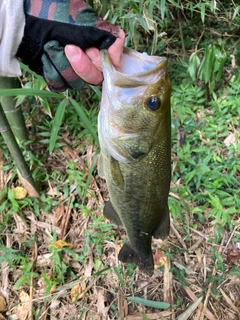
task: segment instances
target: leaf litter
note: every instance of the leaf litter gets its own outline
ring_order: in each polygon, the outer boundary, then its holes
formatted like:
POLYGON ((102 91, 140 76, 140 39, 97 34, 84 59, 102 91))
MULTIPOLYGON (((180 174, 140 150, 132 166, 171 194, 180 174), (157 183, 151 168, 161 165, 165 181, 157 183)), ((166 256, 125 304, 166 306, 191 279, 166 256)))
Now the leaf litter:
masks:
MULTIPOLYGON (((153 245, 155 268, 154 275, 150 278, 136 270, 134 266, 124 266, 117 260, 117 254, 126 237, 125 231, 113 225, 102 216, 103 203, 109 198, 104 180, 98 177, 96 163, 91 173, 91 167, 97 148, 89 144, 88 140, 75 141, 65 133, 60 147, 47 157, 45 161, 50 177, 52 172, 59 171, 64 178, 50 179, 41 186, 43 193, 57 203, 48 210, 40 207, 38 214, 28 207, 13 215, 10 230, 6 227, 2 236, 7 249, 20 250, 28 259, 24 262, 32 265, 28 277, 29 281, 24 282, 21 290, 16 290, 15 286, 24 273, 22 262, 16 261, 10 266, 6 259, 1 264, 0 293, 6 303, 6 309, 1 312, 0 317, 12 319, 28 317, 35 319, 107 319, 134 320, 189 319, 200 320, 204 319, 237 320, 240 312, 239 245, 236 239, 240 231, 240 224, 236 217, 232 215, 234 228, 230 231, 227 227, 222 234, 221 243, 214 243, 214 228, 210 220, 203 223, 192 219, 188 232, 181 221, 171 219, 171 232, 169 238, 165 241, 153 239, 153 245), (77 184, 69 181, 71 177, 68 173, 70 163, 75 164, 71 175, 83 172, 81 179, 85 182, 89 178, 88 188, 82 194, 77 184), (167 302, 171 305, 166 311, 154 307, 155 303, 167 302)), ((226 147, 237 146, 239 135, 236 130, 232 130, 222 142, 226 147)), ((1 191, 11 179, 12 171, 4 171, 0 169, 1 191)), ((180 201, 182 195, 171 192, 170 196, 180 201)), ((37 151, 43 154, 47 151, 41 145, 37 151)), ((181 187, 181 178, 171 186, 181 187)), ((200 134, 200 140, 209 145, 210 140, 204 140, 200 134)), ((189 218, 188 212, 183 210, 184 218, 189 218)), ((191 208, 195 208, 196 203, 188 203, 191 208)), ((0 220, 5 220, 0 212, 0 220)), ((1 262, 4 254, 0 252, 1 262)), ((19 186, 18 180, 13 187, 19 186)), ((174 168, 178 165, 173 162, 174 168)))
MULTIPOLYGON (((212 278, 221 277, 222 273, 214 267, 211 250, 223 253, 223 262, 228 273, 233 265, 239 266, 239 244, 232 244, 226 240, 235 234, 225 231, 221 245, 208 241, 214 236, 212 227, 198 225, 197 230, 192 230, 190 241, 186 241, 183 228, 177 222, 172 220, 170 237, 167 241, 153 240, 154 258, 156 266, 153 277, 149 278, 132 267, 124 266, 117 260, 117 252, 122 242, 126 237, 124 230, 111 224, 102 217, 102 203, 108 198, 105 182, 96 175, 92 175, 85 201, 87 212, 79 211, 71 207, 70 203, 71 197, 77 197, 75 191, 67 200, 59 199, 59 204, 47 214, 42 210, 40 217, 27 210, 23 214, 14 216, 17 233, 14 238, 19 244, 31 240, 31 229, 36 235, 37 253, 34 271, 40 277, 31 279, 34 287, 32 298, 26 291, 31 289, 25 282, 23 291, 14 291, 14 285, 21 275, 21 267, 15 267, 15 271, 3 273, 5 280, 1 277, 1 293, 5 295, 7 303, 5 315, 11 317, 15 312, 20 320, 28 319, 34 310, 39 315, 38 319, 44 319, 40 315, 43 310, 45 315, 59 319, 119 319, 156 319, 238 319, 240 304, 240 280, 237 275, 229 274, 216 288, 218 295, 212 293, 214 282, 208 281, 212 278), (52 257, 53 253, 49 253, 49 244, 57 250, 63 250, 60 257, 71 271, 56 285, 54 290, 48 291, 43 277, 43 273, 50 277, 53 262, 52 257), (154 307, 159 301, 171 304, 168 310, 160 310, 154 307), (55 233, 59 239, 52 243, 49 235, 55 233), (75 254, 64 252, 66 248, 74 250, 75 254), (96 239, 101 240, 101 232, 104 238, 100 244, 96 239), (172 254, 166 255, 171 247, 172 254), (8 287, 6 290, 6 277, 8 281, 8 287), (68 216, 67 222, 61 223, 68 216), (101 229, 103 225, 108 230, 101 229)), ((62 159, 62 172, 66 169, 68 159, 62 159)), ((84 160, 78 163, 79 170, 83 170, 84 160)), ((57 189, 63 194, 64 183, 57 189)), ((49 165, 55 167, 53 156, 49 165)), ((233 231, 239 233, 239 223, 233 231)), ((10 240, 9 246, 14 249, 14 243, 10 240)), ((55 151, 55 158, 59 157, 59 151, 55 151)), ((94 154, 91 146, 90 153, 93 158, 94 154)), ((4 270, 9 270, 5 261, 4 270)), ((56 194, 51 193, 52 198, 56 198, 56 194)), ((71 151, 68 146, 68 158, 71 151)), ((73 150, 73 158, 77 155, 73 150)), ((50 183, 55 188, 54 181, 50 183)))

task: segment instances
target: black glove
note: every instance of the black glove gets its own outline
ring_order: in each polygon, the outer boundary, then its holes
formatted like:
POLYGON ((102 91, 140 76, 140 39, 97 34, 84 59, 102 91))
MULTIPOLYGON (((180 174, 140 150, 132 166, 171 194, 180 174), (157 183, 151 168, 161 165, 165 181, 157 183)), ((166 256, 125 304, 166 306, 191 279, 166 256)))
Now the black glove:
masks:
POLYGON ((44 77, 50 89, 56 91, 63 91, 68 88, 77 89, 83 88, 84 82, 73 70, 64 53, 64 47, 68 44, 74 44, 78 46, 82 49, 93 47, 100 49, 109 48, 114 42, 118 36, 120 28, 99 18, 91 6, 81 0, 25 0, 24 8, 26 16, 26 24, 22 41, 18 50, 17 56, 34 71, 44 77))

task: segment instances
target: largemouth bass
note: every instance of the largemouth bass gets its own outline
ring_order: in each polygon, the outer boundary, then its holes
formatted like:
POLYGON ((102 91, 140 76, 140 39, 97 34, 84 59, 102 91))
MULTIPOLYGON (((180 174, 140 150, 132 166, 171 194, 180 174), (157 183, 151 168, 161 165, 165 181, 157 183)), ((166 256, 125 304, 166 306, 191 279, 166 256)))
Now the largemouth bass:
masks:
POLYGON ((162 57, 150 56, 145 53, 141 54, 133 50, 124 49, 121 67, 116 69, 112 64, 106 50, 101 51, 104 79, 98 125, 101 152, 99 160, 99 175, 105 177, 110 197, 104 208, 104 216, 117 225, 121 225, 125 228, 129 242, 124 244, 119 253, 119 260, 129 263, 136 263, 139 269, 150 275, 154 272, 154 265, 151 244, 152 236, 163 239, 168 236, 170 224, 169 220, 168 199, 171 175, 171 136, 170 97, 171 87, 168 75, 166 71, 167 65, 167 59, 162 57))

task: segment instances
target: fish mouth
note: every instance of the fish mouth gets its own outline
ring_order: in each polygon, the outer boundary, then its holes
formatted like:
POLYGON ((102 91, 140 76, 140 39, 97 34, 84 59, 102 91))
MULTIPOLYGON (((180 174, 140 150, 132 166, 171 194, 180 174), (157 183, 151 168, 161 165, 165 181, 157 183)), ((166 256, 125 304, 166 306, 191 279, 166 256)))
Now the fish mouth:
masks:
POLYGON ((153 83, 157 82, 166 72, 168 61, 167 63, 167 58, 163 57, 153 56, 148 56, 151 57, 147 60, 144 60, 144 64, 142 61, 142 56, 146 53, 139 53, 133 50, 128 48, 124 48, 122 59, 121 67, 117 68, 113 66, 107 51, 106 49, 100 51, 101 57, 105 63, 103 67, 106 73, 111 73, 111 80, 114 86, 120 87, 131 88, 141 86, 145 86, 146 84, 153 83), (135 69, 140 71, 136 73, 135 69))

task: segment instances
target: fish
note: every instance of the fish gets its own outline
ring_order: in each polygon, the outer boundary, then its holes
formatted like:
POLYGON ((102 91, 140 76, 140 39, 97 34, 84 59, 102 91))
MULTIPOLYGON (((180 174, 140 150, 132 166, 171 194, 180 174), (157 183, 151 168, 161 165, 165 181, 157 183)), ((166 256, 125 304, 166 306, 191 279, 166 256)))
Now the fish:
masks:
POLYGON ((103 215, 113 223, 124 228, 127 234, 128 242, 124 243, 118 255, 118 259, 125 263, 135 263, 141 271, 150 276, 154 273, 154 263, 152 249, 152 236, 158 239, 165 239, 169 234, 170 224, 168 200, 171 178, 171 114, 170 105, 171 85, 167 70, 167 61, 166 57, 151 56, 146 53, 141 53, 125 47, 122 57, 121 66, 118 68, 113 65, 106 50, 100 50, 102 62, 104 80, 102 88, 102 97, 98 119, 98 131, 100 146, 100 156, 98 162, 98 176, 105 178, 109 194, 109 201, 104 205, 103 215))

